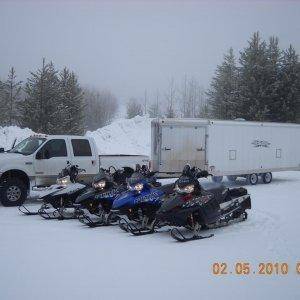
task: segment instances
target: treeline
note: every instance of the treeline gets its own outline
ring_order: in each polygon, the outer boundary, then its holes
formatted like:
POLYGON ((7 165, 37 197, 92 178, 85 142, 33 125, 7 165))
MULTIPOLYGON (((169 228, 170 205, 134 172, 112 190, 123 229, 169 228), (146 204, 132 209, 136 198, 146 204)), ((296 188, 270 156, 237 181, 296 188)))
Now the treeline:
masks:
POLYGON ((215 76, 212 80, 210 88, 207 94, 210 108, 211 115, 216 118, 223 119, 228 119, 243 118, 247 120, 283 122, 300 122, 300 67, 299 58, 295 50, 292 46, 283 50, 279 48, 279 41, 277 37, 271 37, 268 42, 262 40, 258 32, 255 32, 251 38, 246 48, 241 51, 238 59, 235 57, 232 49, 225 55, 223 63, 217 67, 215 76))
POLYGON ((131 99, 127 104, 127 117, 147 113, 152 117, 162 116, 171 118, 176 117, 183 117, 188 118, 195 117, 223 119, 230 119, 243 118, 247 120, 283 122, 300 122, 300 67, 298 54, 292 46, 283 50, 279 48, 279 41, 277 37, 271 37, 268 42, 262 40, 257 31, 248 42, 248 46, 241 51, 236 59, 232 48, 224 56, 224 61, 217 68, 208 90, 204 90, 196 79, 185 76, 180 84, 176 84, 173 79, 169 81, 169 85, 164 93, 155 95, 150 102, 145 95, 144 99, 131 99))
POLYGON ((30 76, 25 83, 17 80, 15 69, 11 67, 6 81, 0 82, 0 126, 18 125, 18 126, 31 128, 33 131, 50 134, 82 134, 87 130, 93 130, 110 123, 118 110, 118 103, 116 97, 108 90, 97 91, 97 90, 82 89, 78 81, 76 74, 67 68, 58 71, 52 62, 48 63, 43 59, 41 68, 34 72, 30 72, 30 76))
MULTIPOLYGON (((208 90, 204 89, 200 82, 194 77, 184 76, 180 82, 170 79, 168 85, 164 91, 157 91, 149 95, 146 89, 143 96, 139 98, 130 98, 127 102, 127 117, 131 118, 135 116, 148 114, 151 118, 160 117, 168 117, 233 119, 242 118, 248 120, 286 122, 300 122, 300 65, 298 55, 292 45, 287 49, 280 49, 278 37, 272 37, 267 41, 262 40, 257 31, 250 39, 247 45, 236 58, 232 48, 224 56, 223 62, 217 67, 208 90)), ((66 68, 58 71, 52 62, 47 63, 44 58, 41 67, 37 70, 30 73, 26 82, 18 81, 15 69, 11 68, 6 80, 0 81, 0 126, 13 125, 30 128, 36 132, 52 134, 81 134, 88 130, 94 130, 110 123, 117 114, 119 103, 113 93, 108 90, 95 90, 82 88, 75 73, 66 68)))
POLYGON ((157 91, 150 99, 145 90, 145 95, 143 99, 131 98, 127 103, 127 117, 131 118, 136 115, 148 114, 151 118, 160 117, 173 118, 177 117, 186 118, 203 118, 208 117, 208 107, 207 96, 205 90, 197 80, 193 77, 184 76, 179 84, 175 83, 175 79, 170 79, 167 88, 162 92, 157 91))

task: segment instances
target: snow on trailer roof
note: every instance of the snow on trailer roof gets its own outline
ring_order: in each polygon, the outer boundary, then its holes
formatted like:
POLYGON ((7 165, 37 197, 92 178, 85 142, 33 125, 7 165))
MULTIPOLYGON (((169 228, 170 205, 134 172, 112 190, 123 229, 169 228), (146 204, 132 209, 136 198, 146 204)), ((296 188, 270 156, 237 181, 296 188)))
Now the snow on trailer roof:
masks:
POLYGON ((300 128, 300 124, 292 123, 288 123, 268 122, 248 121, 239 119, 235 120, 224 120, 212 119, 192 118, 161 118, 152 120, 153 125, 158 123, 168 125, 181 125, 185 124, 196 125, 202 124, 200 125, 231 125, 236 124, 248 126, 270 126, 274 127, 278 126, 283 127, 293 127, 300 128))

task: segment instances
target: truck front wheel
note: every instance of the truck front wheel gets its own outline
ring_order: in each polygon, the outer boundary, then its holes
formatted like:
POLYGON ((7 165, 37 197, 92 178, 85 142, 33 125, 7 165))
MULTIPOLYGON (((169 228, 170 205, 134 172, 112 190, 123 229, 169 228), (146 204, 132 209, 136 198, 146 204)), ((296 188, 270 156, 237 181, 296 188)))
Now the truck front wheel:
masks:
POLYGON ((0 194, 0 198, 2 205, 7 207, 14 206, 18 206, 23 204, 26 199, 27 195, 27 190, 26 186, 23 181, 17 178, 12 178, 14 179, 8 179, 3 182, 0 194))

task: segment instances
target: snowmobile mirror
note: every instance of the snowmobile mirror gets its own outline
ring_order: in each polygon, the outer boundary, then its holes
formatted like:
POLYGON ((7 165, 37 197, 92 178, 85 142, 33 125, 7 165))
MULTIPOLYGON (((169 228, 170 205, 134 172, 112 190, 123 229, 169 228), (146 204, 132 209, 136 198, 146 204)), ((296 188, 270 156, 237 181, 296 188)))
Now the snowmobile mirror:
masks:
POLYGON ((186 174, 190 173, 191 170, 190 165, 187 164, 186 166, 185 164, 182 174, 186 174))
POLYGON ((4 148, 0 148, 0 153, 3 153, 4 152, 4 148))

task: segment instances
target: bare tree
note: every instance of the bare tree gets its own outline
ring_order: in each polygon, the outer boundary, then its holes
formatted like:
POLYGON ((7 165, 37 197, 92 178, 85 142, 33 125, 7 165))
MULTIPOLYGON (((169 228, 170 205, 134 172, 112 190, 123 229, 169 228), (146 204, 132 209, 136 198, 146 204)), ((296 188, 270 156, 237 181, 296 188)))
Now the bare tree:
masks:
POLYGON ((165 95, 166 102, 167 106, 166 109, 165 114, 167 118, 174 118, 175 116, 175 85, 173 77, 169 82, 168 90, 167 91, 165 95))
POLYGON ((118 109, 118 103, 117 98, 113 95, 111 91, 107 90, 101 90, 101 91, 85 89, 84 93, 85 107, 85 125, 86 129, 91 130, 95 130, 108 124, 112 121, 115 116, 118 109))
POLYGON ((143 109, 141 103, 140 104, 136 98, 131 98, 127 103, 127 118, 132 118, 138 115, 142 116, 143 114, 143 109))
POLYGON ((161 111, 159 103, 159 92, 157 89, 155 100, 148 108, 148 113, 151 118, 156 118, 161 116, 161 111))
POLYGON ((207 108, 207 104, 206 97, 204 89, 200 86, 199 82, 194 78, 188 78, 185 74, 183 81, 181 89, 179 90, 177 99, 179 104, 179 108, 182 116, 188 118, 203 117, 204 112, 207 108))

